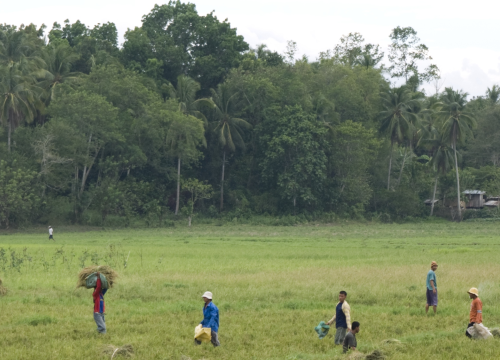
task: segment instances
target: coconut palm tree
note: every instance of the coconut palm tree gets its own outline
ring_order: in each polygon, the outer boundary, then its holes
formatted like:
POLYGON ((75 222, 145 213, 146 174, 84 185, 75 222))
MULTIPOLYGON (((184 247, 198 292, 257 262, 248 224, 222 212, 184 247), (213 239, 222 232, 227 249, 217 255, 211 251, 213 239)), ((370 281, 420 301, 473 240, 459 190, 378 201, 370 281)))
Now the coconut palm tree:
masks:
POLYGON ((42 57, 45 63, 45 70, 43 79, 39 82, 39 86, 46 91, 45 101, 45 105, 48 105, 55 96, 55 90, 58 85, 68 81, 76 80, 81 73, 71 71, 72 65, 81 57, 70 46, 64 43, 58 44, 50 44, 43 50, 42 57))
POLYGON ((429 165, 432 166, 435 171, 435 181, 431 205, 431 209, 430 216, 433 216, 435 198, 439 176, 441 174, 445 174, 448 170, 452 168, 454 163, 454 157, 452 149, 451 149, 447 140, 442 134, 438 134, 435 138, 426 140, 425 143, 430 149, 432 156, 429 165))
POLYGON ((390 138, 391 144, 389 163, 387 189, 390 190, 390 181, 392 166, 392 161, 394 144, 400 144, 414 132, 415 127, 414 125, 418 119, 417 115, 413 112, 412 108, 417 105, 410 92, 406 87, 402 86, 403 87, 389 89, 388 91, 381 94, 384 110, 378 114, 381 120, 381 126, 380 130, 388 134, 390 138))
POLYGON ((206 146, 206 140, 204 135, 205 131, 203 122, 195 117, 183 114, 179 114, 171 121, 166 138, 167 147, 168 146, 171 153, 176 157, 178 162, 177 177, 177 189, 175 215, 179 213, 181 161, 189 161, 197 158, 198 154, 197 148, 200 146, 206 146))
POLYGON ((191 78, 185 75, 180 75, 177 79, 177 85, 175 88, 171 83, 168 88, 171 97, 177 100, 179 104, 179 111, 185 114, 194 116, 202 120, 207 126, 207 120, 204 114, 199 109, 203 106, 210 108, 214 107, 212 100, 207 98, 196 99, 196 94, 200 89, 200 84, 191 78))
POLYGON ((460 191, 460 186, 458 169, 457 150, 457 144, 463 143, 468 136, 472 136, 472 130, 476 125, 476 121, 473 115, 467 111, 466 106, 467 99, 468 94, 461 91, 456 91, 451 88, 445 88, 445 90, 441 96, 442 108, 439 113, 442 121, 441 130, 444 137, 452 147, 454 154, 454 162, 456 173, 457 197, 458 217, 461 221, 460 191))
POLYGON ((34 104, 38 95, 34 86, 36 78, 32 75, 24 75, 21 70, 22 66, 22 62, 13 63, 9 66, 0 67, 0 120, 2 124, 8 128, 8 140, 7 145, 9 153, 11 150, 11 138, 12 130, 22 122, 32 120, 35 112, 34 104))
POLYGON ((487 98, 491 101, 492 104, 496 104, 500 99, 500 86, 496 85, 493 85, 491 89, 488 86, 486 93, 487 98))
POLYGON ((224 210, 223 209, 224 181, 226 156, 226 152, 234 152, 236 148, 245 149, 245 144, 243 137, 245 130, 250 129, 251 125, 246 121, 240 118, 234 117, 233 112, 234 103, 237 93, 232 93, 226 84, 220 84, 216 90, 211 88, 212 98, 215 105, 214 110, 214 116, 216 120, 213 124, 213 131, 217 141, 223 152, 221 186, 220 211, 224 210))

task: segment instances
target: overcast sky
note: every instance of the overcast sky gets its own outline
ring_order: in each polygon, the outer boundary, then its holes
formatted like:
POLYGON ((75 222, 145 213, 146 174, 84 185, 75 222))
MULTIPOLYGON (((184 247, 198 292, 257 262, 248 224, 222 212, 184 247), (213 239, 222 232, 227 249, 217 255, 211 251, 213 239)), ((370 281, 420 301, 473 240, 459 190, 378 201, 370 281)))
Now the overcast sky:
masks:
MULTIPOLYGON (((299 56, 306 54, 310 60, 315 60, 320 52, 333 48, 341 36, 353 32, 360 32, 368 42, 379 44, 385 48, 389 43, 388 33, 396 26, 411 26, 417 31, 421 41, 429 47, 433 61, 442 71, 443 85, 461 89, 472 95, 483 95, 487 87, 500 83, 500 41, 498 41, 500 12, 500 2, 491 0, 464 1, 420 0, 412 3, 399 0, 358 0, 354 1, 316 0, 301 1, 279 0, 192 0, 197 6, 198 12, 203 15, 213 10, 220 20, 227 18, 252 47, 264 43, 272 50, 284 52, 287 40, 297 41, 299 56)), ((53 22, 68 19, 72 22, 79 20, 89 26, 109 21, 115 23, 119 31, 121 42, 126 29, 141 25, 141 17, 150 11, 158 1, 150 0, 89 0, 82 2, 63 0, 35 0, 9 1, 3 0, 0 15, 0 22, 17 25, 24 23, 46 24, 50 29, 53 22)), ((430 85, 428 91, 434 91, 430 85)))

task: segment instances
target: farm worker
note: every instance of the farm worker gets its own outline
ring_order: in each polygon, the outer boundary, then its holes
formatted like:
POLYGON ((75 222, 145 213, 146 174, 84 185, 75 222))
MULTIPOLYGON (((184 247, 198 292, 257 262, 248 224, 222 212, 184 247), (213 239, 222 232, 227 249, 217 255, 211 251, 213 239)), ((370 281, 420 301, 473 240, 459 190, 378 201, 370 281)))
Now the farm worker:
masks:
POLYGON ((105 313, 104 315, 105 310, 104 295, 107 291, 107 289, 102 289, 102 286, 100 277, 100 273, 98 271, 97 276, 96 286, 93 293, 94 309, 94 319, 97 325, 97 331, 102 334, 106 334, 105 313))
POLYGON ((336 306, 336 312, 332 319, 327 322, 328 326, 334 323, 336 324, 335 345, 339 345, 343 343, 347 330, 351 330, 350 309, 349 304, 345 301, 347 294, 345 291, 340 291, 338 299, 340 299, 336 306))
POLYGON ((49 240, 53 240, 55 241, 53 237, 53 229, 50 225, 48 229, 49 235, 49 240))
MULTIPOLYGON (((469 323, 467 327, 468 328, 474 325, 475 323, 480 324, 482 323, 482 303, 479 297, 478 296, 478 289, 476 288, 471 288, 468 292, 470 299, 472 299, 469 318, 469 323)), ((466 336, 470 338, 472 337, 466 329, 466 336)))
MULTIPOLYGON (((205 304, 203 309, 203 313, 204 317, 201 323, 202 327, 211 329, 211 342, 214 347, 220 346, 220 343, 218 339, 219 317, 219 311, 215 304, 212 301, 212 293, 208 291, 202 295, 203 300, 205 304)), ((202 342, 195 339, 195 344, 200 345, 202 342)))
POLYGON ((355 320, 352 324, 352 330, 349 331, 345 337, 344 341, 343 342, 343 353, 347 353, 349 349, 350 350, 356 350, 357 345, 357 341, 355 336, 360 330, 360 323, 356 321, 355 320))
POLYGON ((436 272, 438 265, 435 261, 431 261, 431 268, 427 274, 426 285, 426 295, 427 299, 426 310, 426 315, 428 312, 429 306, 433 306, 434 313, 436 314, 437 310, 438 300, 437 286, 435 270, 436 272))

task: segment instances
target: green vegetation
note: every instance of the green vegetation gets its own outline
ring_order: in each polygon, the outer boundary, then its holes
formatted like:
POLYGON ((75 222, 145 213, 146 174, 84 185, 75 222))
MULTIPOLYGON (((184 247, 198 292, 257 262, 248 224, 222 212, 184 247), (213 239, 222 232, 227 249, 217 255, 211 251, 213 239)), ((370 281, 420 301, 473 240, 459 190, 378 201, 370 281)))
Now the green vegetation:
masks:
POLYGON ((340 347, 334 348, 332 334, 323 340, 318 339, 313 327, 331 317, 339 290, 346 290, 353 312, 353 320, 361 321, 361 332, 358 336, 359 350, 366 353, 380 348, 390 359, 475 359, 494 358, 500 350, 500 340, 470 341, 464 336, 469 310, 468 288, 478 286, 484 306, 484 324, 490 328, 500 326, 497 223, 465 223, 457 224, 440 221, 423 227, 419 224, 389 225, 340 223, 328 226, 275 227, 238 225, 228 226, 202 226, 168 229, 97 231, 80 232, 78 228, 55 229, 56 243, 49 242, 45 233, 5 233, 0 236, 0 276, 10 292, 0 300, 0 355, 2 359, 99 359, 103 344, 123 345, 130 343, 139 359, 344 359, 340 347), (106 295, 108 335, 98 336, 92 316, 91 290, 75 289, 78 270, 92 264, 108 264, 120 273, 119 283, 106 295), (216 349, 206 344, 197 348, 193 344, 194 329, 202 317, 201 293, 211 290, 221 315, 220 339, 223 346, 216 349), (439 308, 437 316, 425 315, 425 277, 432 259, 438 261, 439 308), (399 339, 401 344, 381 344, 386 339, 399 339))
MULTIPOLYGON (((418 38, 416 29, 400 26, 390 29, 386 44, 368 44, 360 33, 347 33, 332 49, 321 52, 317 59, 297 58, 297 44, 292 40, 283 54, 268 49, 264 43, 252 49, 227 20, 221 21, 212 13, 201 16, 193 3, 170 1, 144 14, 141 26, 127 31, 119 47, 117 27, 111 21, 90 27, 77 20, 51 26, 0 24, 0 189, 0 228, 59 224, 134 227, 160 227, 178 220, 189 222, 194 213, 217 222, 260 216, 278 218, 298 215, 318 220, 325 215, 346 219, 381 219, 387 222, 401 222, 430 215, 461 221, 477 214, 462 214, 458 205, 466 188, 486 190, 490 196, 500 196, 500 140, 500 89, 496 84, 485 90, 485 96, 470 99, 465 89, 440 88, 440 74, 437 65, 429 63, 432 51, 418 38), (194 201, 188 185, 196 183, 211 187, 210 195, 194 201), (434 83, 436 93, 425 93, 422 84, 434 83), (427 198, 439 200, 431 209, 422 205, 427 198)), ((498 218, 498 212, 492 211, 487 217, 498 218)))

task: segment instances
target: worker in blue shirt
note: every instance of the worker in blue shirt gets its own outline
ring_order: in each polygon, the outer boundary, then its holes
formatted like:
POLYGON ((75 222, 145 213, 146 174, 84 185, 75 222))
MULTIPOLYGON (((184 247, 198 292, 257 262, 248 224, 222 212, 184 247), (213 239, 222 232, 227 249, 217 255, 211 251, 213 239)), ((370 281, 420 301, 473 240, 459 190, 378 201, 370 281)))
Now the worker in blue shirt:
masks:
MULTIPOLYGON (((220 346, 220 343, 218 339, 219 317, 219 311, 216 305, 212 301, 212 293, 208 291, 202 295, 203 300, 205 303, 203 310, 204 320, 200 323, 202 327, 211 329, 211 342, 214 347, 220 346)), ((195 344, 199 345, 202 342, 195 339, 195 344)))

